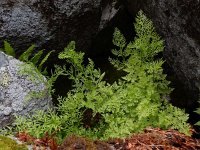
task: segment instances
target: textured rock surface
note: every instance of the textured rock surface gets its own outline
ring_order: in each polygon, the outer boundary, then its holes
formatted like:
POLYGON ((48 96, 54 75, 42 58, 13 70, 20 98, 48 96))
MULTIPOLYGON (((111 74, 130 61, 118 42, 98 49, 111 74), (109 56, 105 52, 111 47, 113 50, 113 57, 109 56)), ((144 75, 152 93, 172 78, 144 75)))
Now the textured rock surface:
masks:
POLYGON ((11 123, 13 120, 13 115, 15 114, 22 115, 26 115, 29 113, 33 113, 37 110, 46 110, 46 109, 51 107, 52 105, 51 98, 48 94, 46 85, 45 84, 46 79, 42 76, 37 74, 37 72, 34 76, 34 80, 39 82, 33 82, 28 75, 18 73, 23 63, 14 58, 10 56, 5 55, 4 53, 0 52, 0 128, 11 123), (38 97, 32 96, 31 95, 34 91, 38 96, 42 91, 44 95, 38 97), (42 81, 44 82, 41 82, 41 76, 42 77, 42 81))
MULTIPOLYGON (((84 51, 88 51, 91 46, 92 40, 95 39, 99 32, 106 28, 107 26, 111 24, 112 20, 116 15, 118 13, 118 9, 115 9, 116 0, 84 0, 80 1, 76 0, 42 0, 0 0, 0 46, 2 41, 6 39, 11 43, 18 52, 25 50, 29 46, 33 43, 37 45, 40 48, 44 48, 50 50, 54 49, 57 50, 62 50, 67 44, 70 40, 75 40, 76 42, 77 49, 84 51)), ((112 31, 108 33, 106 32, 102 33, 109 36, 109 40, 112 35, 112 31)), ((107 37, 106 40, 100 39, 96 39, 99 41, 106 41, 102 44, 106 43, 107 37)))
MULTIPOLYGON (((77 42, 78 49, 79 48, 86 50, 90 47, 91 41, 97 33, 99 28, 101 17, 101 0, 72 0, 68 1, 64 0, 5 0, 0 0, 0 40, 3 40, 7 39, 18 50, 24 50, 33 43, 37 45, 41 48, 50 49, 48 50, 57 49, 55 50, 62 49, 66 46, 69 41, 74 40, 77 42)), ((103 24, 100 25, 103 26, 103 24)))
POLYGON ((151 18, 155 25, 158 32, 163 38, 165 41, 165 47, 164 56, 167 62, 173 70, 176 76, 183 86, 188 100, 187 104, 188 106, 195 105, 194 101, 198 100, 198 86, 200 86, 200 25, 200 1, 196 0, 161 0, 150 0, 152 1, 144 0, 126 0, 126 5, 130 13, 134 16, 139 9, 143 9, 147 16, 151 18))

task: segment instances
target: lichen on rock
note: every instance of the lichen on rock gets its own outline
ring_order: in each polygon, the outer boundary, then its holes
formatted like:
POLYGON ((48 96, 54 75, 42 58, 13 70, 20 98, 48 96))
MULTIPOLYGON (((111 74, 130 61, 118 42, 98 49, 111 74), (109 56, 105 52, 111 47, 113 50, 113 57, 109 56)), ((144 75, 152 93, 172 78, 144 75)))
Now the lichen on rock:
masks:
POLYGON ((14 115, 20 115, 25 116, 29 114, 33 114, 35 111, 40 110, 46 110, 52 106, 51 96, 49 95, 48 88, 46 83, 47 81, 44 76, 43 76, 33 68, 29 67, 29 73, 27 69, 27 75, 26 73, 22 73, 20 74, 19 72, 21 68, 20 67, 26 63, 21 62, 18 60, 10 56, 8 56, 2 52, 0 52, 0 58, 6 58, 0 60, 0 115, 0 128, 10 124, 13 122, 14 115), (33 73, 34 75, 34 81, 29 79, 33 79, 33 73), (40 82, 33 82, 35 81, 39 80, 38 81, 40 82), (31 74, 30 72, 31 69, 31 74), (28 102, 27 100, 28 97, 28 102))
MULTIPOLYGON (((0 74, 0 79, 1 77, 0 84, 1 86, 6 87, 7 87, 9 83, 8 84, 10 76, 9 75, 7 72, 4 72, 0 74)), ((1 71, 3 70, 2 68, 1 71)))

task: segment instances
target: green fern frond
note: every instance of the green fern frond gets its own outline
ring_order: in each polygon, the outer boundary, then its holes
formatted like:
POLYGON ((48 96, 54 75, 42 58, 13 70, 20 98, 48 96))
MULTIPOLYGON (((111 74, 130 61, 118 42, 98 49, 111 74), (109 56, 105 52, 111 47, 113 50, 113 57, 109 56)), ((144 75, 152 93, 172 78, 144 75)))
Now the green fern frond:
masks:
POLYGON ((42 74, 46 76, 48 75, 47 67, 46 67, 41 71, 41 75, 42 74))
POLYGON ((52 53, 55 51, 53 50, 51 51, 44 57, 40 63, 37 68, 38 68, 39 71, 42 71, 43 64, 47 61, 48 58, 51 54, 52 53))
POLYGON ((118 47, 123 48, 126 46, 126 40, 124 36, 123 37, 123 33, 122 35, 120 31, 118 28, 115 28, 113 36, 113 44, 118 47))
POLYGON ((6 41, 4 41, 4 52, 9 55, 15 57, 15 55, 16 55, 14 50, 12 46, 6 41))
POLYGON ((198 114, 200 114, 200 108, 198 108, 195 112, 198 114))
POLYGON ((137 30, 136 35, 139 37, 141 37, 145 35, 146 36, 156 35, 154 25, 153 27, 153 22, 146 16, 142 10, 140 10, 137 15, 136 19, 136 23, 134 24, 135 28, 136 32, 137 30))
POLYGON ((35 48, 35 44, 32 44, 27 50, 20 55, 19 60, 21 61, 28 62, 29 58, 33 52, 34 48, 35 48))
POLYGON ((114 59, 109 57, 108 59, 111 64, 118 70, 122 70, 124 68, 124 64, 118 59, 114 59))
POLYGON ((66 61, 74 66, 75 66, 76 69, 82 69, 82 66, 84 53, 80 52, 75 52, 75 42, 73 41, 72 40, 64 50, 64 52, 61 52, 58 56, 59 59, 65 59, 66 61))
POLYGON ((136 36, 137 35, 134 42, 133 47, 142 57, 143 59, 148 60, 152 60, 154 56, 158 53, 163 51, 164 47, 163 40, 161 40, 160 36, 157 34, 152 21, 146 17, 146 15, 142 12, 144 11, 139 11, 139 12, 136 18, 136 23, 134 24, 136 32, 136 36))
POLYGON ((38 65, 39 60, 40 60, 44 50, 41 50, 37 52, 30 60, 30 62, 31 62, 36 65, 37 63, 38 65))
POLYGON ((75 41, 71 41, 67 46, 64 51, 68 51, 75 50, 75 41))
POLYGON ((199 121, 194 125, 200 126, 200 121, 199 121))
MULTIPOLYGON (((52 52, 53 52, 55 51, 51 51, 40 61, 41 58, 43 53, 43 50, 38 51, 32 58, 31 55, 33 54, 34 48, 37 46, 34 44, 32 44, 27 50, 20 55, 18 59, 21 61, 23 61, 29 63, 33 63, 36 68, 44 75, 47 75, 47 69, 46 67, 43 71, 42 69, 43 65, 47 60, 52 52)), ((11 45, 6 41, 4 41, 4 48, 0 48, 0 51, 2 51, 6 53, 7 55, 11 55, 11 56, 15 57, 15 52, 11 45)), ((70 46, 73 46, 69 44, 69 48, 71 48, 70 46)))

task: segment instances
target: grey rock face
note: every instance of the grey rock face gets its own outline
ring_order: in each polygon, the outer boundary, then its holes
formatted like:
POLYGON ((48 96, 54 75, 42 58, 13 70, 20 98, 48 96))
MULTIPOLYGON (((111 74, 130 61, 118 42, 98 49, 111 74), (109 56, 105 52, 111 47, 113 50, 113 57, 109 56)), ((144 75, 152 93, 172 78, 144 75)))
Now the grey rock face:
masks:
POLYGON ((48 22, 41 17, 43 17, 41 13, 36 10, 36 8, 30 6, 34 5, 37 1, 37 0, 30 1, 24 0, 15 0, 17 1, 9 0, 3 0, 1 1, 0 2, 0 39, 3 40, 9 40, 14 46, 15 44, 17 48, 24 48, 21 50, 23 50, 27 47, 27 43, 34 43, 34 42, 40 46, 43 42, 45 40, 50 36, 51 32, 49 34, 47 31, 48 22))
POLYGON ((20 69, 25 64, 21 62, 14 58, 10 56, 8 56, 2 52, 0 52, 0 128, 12 123, 14 115, 13 114, 26 116, 28 114, 32 114, 37 110, 47 110, 47 109, 52 107, 52 105, 51 96, 48 95, 47 88, 45 84, 46 80, 44 77, 36 73, 30 78, 30 76, 26 74, 20 74, 20 69), (40 95, 42 92, 42 96, 34 96, 36 95, 40 95), (35 82, 32 81, 33 77, 35 82), (32 93, 36 93, 33 96, 32 93))
POLYGON ((87 50, 91 43, 92 38, 97 34, 101 16, 101 0, 81 0, 83 1, 75 0, 42 0, 0 0, 0 45, 2 42, 2 40, 8 40, 18 51, 22 51, 32 44, 32 43, 36 44, 39 48, 43 48, 51 50, 54 49, 62 49, 66 46, 69 41, 74 40, 77 42, 77 46, 83 50, 87 50))
POLYGON ((153 0, 149 1, 145 0, 126 0, 126 4, 129 11, 133 15, 135 15, 139 9, 143 9, 149 18, 151 18, 155 25, 158 32, 162 37, 165 41, 165 47, 164 56, 167 62, 173 70, 178 79, 184 85, 184 89, 189 93, 191 99, 187 105, 192 105, 194 99, 198 100, 198 88, 200 85, 200 2, 197 0, 190 1, 188 0, 153 0))

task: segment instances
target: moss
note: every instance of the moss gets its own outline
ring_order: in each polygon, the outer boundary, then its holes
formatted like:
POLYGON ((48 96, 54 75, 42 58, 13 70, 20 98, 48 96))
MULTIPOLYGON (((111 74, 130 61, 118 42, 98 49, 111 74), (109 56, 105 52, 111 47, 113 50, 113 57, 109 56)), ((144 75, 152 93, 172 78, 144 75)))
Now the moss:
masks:
MULTIPOLYGON (((27 79, 37 86, 43 83, 47 86, 48 86, 47 80, 45 78, 41 73, 35 66, 33 63, 22 63, 24 64, 20 64, 19 67, 18 74, 23 76, 27 76, 27 79)), ((32 91, 27 94, 25 98, 25 102, 29 102, 29 100, 34 99, 32 98, 39 99, 44 98, 46 95, 48 91, 47 90, 51 88, 49 87, 48 87, 43 90, 39 91, 32 91)))
POLYGON ((35 84, 38 85, 42 83, 46 83, 47 82, 44 77, 41 73, 35 66, 33 63, 22 63, 24 64, 19 64, 19 68, 18 73, 20 75, 27 76, 30 81, 35 84))
POLYGON ((9 138, 4 136, 0 136, 0 150, 28 150, 27 146, 23 144, 17 144, 17 142, 9 138))

